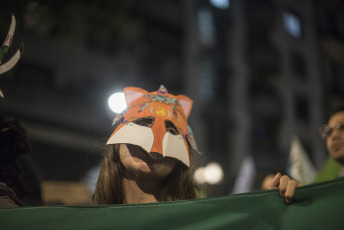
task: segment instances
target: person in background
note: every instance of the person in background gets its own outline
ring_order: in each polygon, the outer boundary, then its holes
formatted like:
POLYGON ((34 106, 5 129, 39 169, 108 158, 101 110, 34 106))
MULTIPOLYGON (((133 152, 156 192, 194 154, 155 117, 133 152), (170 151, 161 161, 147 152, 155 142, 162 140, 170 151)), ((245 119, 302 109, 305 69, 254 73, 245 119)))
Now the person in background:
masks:
MULTIPOLYGON (((158 91, 150 93, 142 89, 134 87, 128 87, 124 89, 128 109, 114 119, 115 130, 107 142, 107 149, 104 154, 93 200, 94 204, 129 204, 194 199, 198 197, 197 188, 193 181, 192 173, 193 159, 193 152, 198 152, 192 132, 187 122, 192 106, 192 100, 184 95, 175 96, 169 93, 165 87, 161 86, 158 91)), ((297 183, 286 176, 277 175, 274 181, 280 188, 281 193, 287 203, 291 201, 297 183)))
MULTIPOLYGON (((321 171, 315 180, 316 182, 320 182, 327 179, 335 179, 339 177, 343 177, 344 173, 344 104, 341 104, 334 108, 334 109, 331 113, 327 124, 324 124, 320 129, 322 138, 326 141, 326 147, 329 154, 330 160, 332 160, 339 165, 338 170, 332 170, 336 175, 328 175, 327 178, 320 178, 322 173, 327 173, 321 171)), ((332 167, 336 167, 336 165, 332 164, 332 167)), ((323 168, 327 171, 328 169, 323 168)))
POLYGON ((28 139, 26 133, 25 129, 20 125, 18 121, 12 118, 6 120, 3 116, 0 116, 0 208, 16 207, 21 206, 25 206, 21 199, 24 197, 26 190, 26 185, 24 172, 21 163, 21 157, 29 153, 30 151, 30 147, 28 139))
MULTIPOLYGON (((316 183, 343 177, 344 173, 344 104, 340 104, 334 108, 329 117, 328 123, 321 126, 320 129, 321 136, 326 142, 326 147, 329 154, 329 159, 325 163, 323 167, 318 174, 315 179, 312 183, 316 183)), ((264 179, 261 185, 261 189, 274 189, 279 188, 278 181, 285 180, 289 180, 283 178, 279 172, 275 177, 273 174, 268 174, 264 179)), ((296 187, 302 186, 302 184, 294 181, 290 181, 291 185, 288 189, 284 188, 281 188, 280 191, 284 192, 284 196, 292 200, 293 195, 296 187)), ((285 182, 281 184, 285 187, 285 182)))

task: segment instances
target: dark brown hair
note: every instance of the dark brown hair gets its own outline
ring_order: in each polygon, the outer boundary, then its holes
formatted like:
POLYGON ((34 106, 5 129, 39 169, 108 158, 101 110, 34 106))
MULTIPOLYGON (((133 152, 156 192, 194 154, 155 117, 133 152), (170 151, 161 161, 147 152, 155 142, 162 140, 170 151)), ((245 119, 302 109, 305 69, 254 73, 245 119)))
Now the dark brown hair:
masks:
MULTIPOLYGON (((123 167, 119 157, 119 144, 114 145, 109 145, 105 151, 103 159, 101 163, 99 177, 96 186, 95 193, 93 197, 93 204, 123 204, 124 198, 122 181, 123 175, 123 167)), ((170 201, 192 199, 196 199, 196 186, 193 181, 191 172, 192 168, 185 165, 181 162, 179 160, 175 167, 170 174, 166 177, 162 183, 162 187, 159 194, 157 194, 157 201, 170 201)), ((190 147, 190 160, 192 166, 192 150, 190 147)))
POLYGON ((20 125, 18 120, 10 117, 5 119, 4 117, 0 115, 0 177, 0 181, 5 183, 16 192, 16 195, 21 198, 25 194, 26 190, 24 182, 21 178, 23 174, 23 170, 22 165, 19 160, 20 158, 29 153, 31 149, 27 136, 25 129, 20 125))
POLYGON ((329 117, 333 116, 335 113, 340 112, 344 112, 344 103, 338 103, 340 104, 335 104, 337 105, 333 107, 330 112, 329 117))

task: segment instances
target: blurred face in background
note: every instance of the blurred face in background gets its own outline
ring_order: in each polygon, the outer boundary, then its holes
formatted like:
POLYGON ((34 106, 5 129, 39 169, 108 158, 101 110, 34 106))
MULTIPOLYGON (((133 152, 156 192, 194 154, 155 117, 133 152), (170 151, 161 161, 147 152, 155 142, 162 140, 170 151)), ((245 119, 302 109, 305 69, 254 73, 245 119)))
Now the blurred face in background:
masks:
POLYGON ((331 157, 337 161, 342 164, 344 164, 344 111, 339 111, 331 116, 328 123, 328 128, 326 140, 326 145, 328 150, 331 157))

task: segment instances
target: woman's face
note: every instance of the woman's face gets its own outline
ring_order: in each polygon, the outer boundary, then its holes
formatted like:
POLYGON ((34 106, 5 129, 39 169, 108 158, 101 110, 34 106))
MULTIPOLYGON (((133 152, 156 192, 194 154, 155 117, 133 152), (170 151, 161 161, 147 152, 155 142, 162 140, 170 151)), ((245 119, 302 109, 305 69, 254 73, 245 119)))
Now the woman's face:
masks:
POLYGON ((178 160, 173 158, 167 157, 160 159, 153 160, 141 147, 133 145, 125 144, 120 144, 119 153, 120 159, 124 167, 126 172, 140 178, 156 179, 160 181, 170 174, 174 168, 178 160))
POLYGON ((333 129, 331 133, 327 138, 326 140, 327 148, 331 157, 343 164, 344 162, 344 132, 343 127, 339 128, 333 128, 335 127, 337 123, 343 123, 344 121, 344 112, 340 111, 331 116, 330 120, 329 118, 328 126, 333 129))

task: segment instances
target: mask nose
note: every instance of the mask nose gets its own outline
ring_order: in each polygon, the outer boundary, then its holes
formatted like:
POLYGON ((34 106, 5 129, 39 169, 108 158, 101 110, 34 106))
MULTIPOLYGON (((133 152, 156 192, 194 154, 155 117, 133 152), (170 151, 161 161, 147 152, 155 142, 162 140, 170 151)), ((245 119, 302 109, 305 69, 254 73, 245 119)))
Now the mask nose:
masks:
POLYGON ((150 152, 150 154, 152 157, 154 159, 152 155, 157 156, 158 156, 157 154, 161 155, 161 159, 163 157, 163 153, 162 142, 164 136, 166 132, 163 120, 161 119, 156 119, 152 127, 153 134, 154 136, 154 140, 152 148, 150 152))

